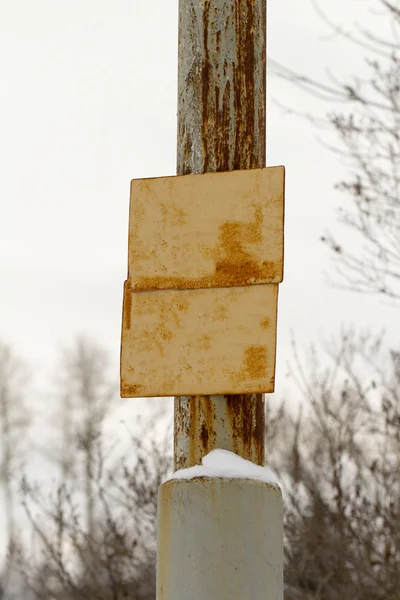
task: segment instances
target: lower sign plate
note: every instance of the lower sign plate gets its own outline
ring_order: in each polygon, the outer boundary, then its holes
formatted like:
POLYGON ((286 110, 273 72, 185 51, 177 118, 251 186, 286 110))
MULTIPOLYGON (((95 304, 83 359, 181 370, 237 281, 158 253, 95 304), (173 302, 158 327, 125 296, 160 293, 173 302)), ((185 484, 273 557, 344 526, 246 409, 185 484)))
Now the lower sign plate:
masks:
POLYGON ((133 292, 128 280, 125 284, 122 335, 121 371, 121 396, 125 398, 134 397, 269 393, 274 391, 274 381, 278 284, 265 284, 240 287, 188 290, 169 290, 133 292))

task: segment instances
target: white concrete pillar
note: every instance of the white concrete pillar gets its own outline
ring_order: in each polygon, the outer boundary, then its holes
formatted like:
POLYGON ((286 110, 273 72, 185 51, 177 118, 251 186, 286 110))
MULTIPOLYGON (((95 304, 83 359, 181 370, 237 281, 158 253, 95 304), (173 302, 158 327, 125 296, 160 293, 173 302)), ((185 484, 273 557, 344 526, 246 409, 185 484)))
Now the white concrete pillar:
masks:
POLYGON ((157 600, 283 600, 283 507, 280 487, 275 483, 257 480, 223 477, 198 477, 193 479, 173 479, 162 485, 159 491, 158 522, 157 600))

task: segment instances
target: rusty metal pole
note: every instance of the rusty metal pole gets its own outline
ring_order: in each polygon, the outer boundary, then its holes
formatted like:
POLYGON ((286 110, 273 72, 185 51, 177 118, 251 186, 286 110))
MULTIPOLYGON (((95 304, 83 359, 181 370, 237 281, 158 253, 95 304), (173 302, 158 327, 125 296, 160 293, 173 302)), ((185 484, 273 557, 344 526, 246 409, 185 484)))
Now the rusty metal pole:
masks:
MULTIPOLYGON (((244 467, 243 472, 224 471, 217 476, 193 466, 201 463, 204 456, 216 448, 230 451, 258 465, 264 465, 264 400, 261 394, 246 395, 175 397, 174 436, 174 461, 176 469, 185 469, 160 487, 158 501, 157 600, 274 600, 283 600, 283 508, 281 491, 278 485, 268 480, 247 479, 249 464, 234 456, 244 467)), ((266 19, 266 0, 179 0, 178 144, 177 153, 177 175, 259 168, 265 167, 266 19)), ((266 471, 252 464, 250 471, 266 471)))
MULTIPOLYGON (((265 166, 266 44, 266 0, 179 0, 178 132, 177 149, 177 175, 261 168, 265 166)), ((264 397, 260 394, 246 395, 179 397, 175 399, 174 432, 174 463, 176 469, 186 468, 200 463, 203 456, 216 447, 229 450, 259 465, 264 465, 264 397)))

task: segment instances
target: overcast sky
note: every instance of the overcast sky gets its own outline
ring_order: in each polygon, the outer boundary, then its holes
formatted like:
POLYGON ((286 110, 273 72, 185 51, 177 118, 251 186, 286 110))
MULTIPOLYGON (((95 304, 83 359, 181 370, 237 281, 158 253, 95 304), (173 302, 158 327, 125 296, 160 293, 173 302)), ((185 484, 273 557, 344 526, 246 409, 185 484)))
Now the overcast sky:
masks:
MULTIPOLYGON (((70 342, 77 333, 87 333, 109 349, 117 365, 119 356, 122 286, 126 275, 129 185, 132 178, 175 174, 178 0, 0 0, 1 137, 0 152, 0 338, 11 343, 36 367, 45 371, 51 366, 58 345, 70 342)), ((303 345, 335 332, 343 324, 353 323, 378 329, 391 323, 398 311, 376 299, 331 289, 324 274, 332 268, 329 255, 318 239, 327 227, 335 228, 335 209, 344 199, 332 186, 347 170, 317 139, 323 135, 299 118, 287 116, 277 103, 323 115, 330 108, 269 74, 268 89, 267 165, 285 164, 287 170, 285 279, 280 291, 277 391, 282 390, 287 359, 290 355, 290 330, 303 345)), ((325 75, 327 67, 339 78, 364 69, 363 54, 350 44, 333 36, 317 15, 309 0, 268 0, 268 56, 290 67, 317 77, 325 75)), ((384 25, 371 10, 374 0, 321 0, 321 4, 335 20, 350 27, 357 21, 374 26, 375 32, 384 25)))

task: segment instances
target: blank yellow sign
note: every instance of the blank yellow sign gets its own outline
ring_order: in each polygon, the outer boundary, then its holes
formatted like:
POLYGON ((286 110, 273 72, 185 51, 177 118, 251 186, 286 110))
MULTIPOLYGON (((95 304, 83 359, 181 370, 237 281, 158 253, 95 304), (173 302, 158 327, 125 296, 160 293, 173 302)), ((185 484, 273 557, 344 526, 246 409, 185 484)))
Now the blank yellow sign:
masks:
POLYGON ((265 392, 272 392, 274 388, 277 296, 278 284, 225 288, 176 291, 172 290, 133 293, 127 281, 125 286, 121 362, 121 397, 225 394, 265 392))
POLYGON ((125 283, 122 331, 121 366, 121 397, 229 394, 243 394, 274 391, 274 384, 278 285, 283 275, 284 167, 272 167, 263 169, 139 180, 132 180, 129 236, 128 279, 125 283))
POLYGON ((152 179, 132 180, 131 187, 129 242, 129 277, 133 290, 172 289, 201 289, 215 287, 227 287, 266 283, 278 283, 282 281, 283 267, 284 167, 271 167, 262 169, 152 179))

